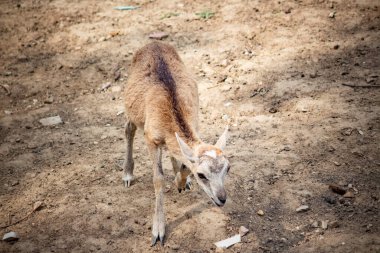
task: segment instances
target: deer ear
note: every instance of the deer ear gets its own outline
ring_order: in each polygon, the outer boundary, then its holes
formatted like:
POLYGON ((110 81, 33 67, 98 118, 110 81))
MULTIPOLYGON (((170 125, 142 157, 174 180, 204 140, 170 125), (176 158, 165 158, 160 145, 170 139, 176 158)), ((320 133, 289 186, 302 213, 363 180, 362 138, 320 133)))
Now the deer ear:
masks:
POLYGON ((228 137, 228 125, 227 125, 223 133, 220 137, 218 141, 216 142, 215 146, 222 150, 223 151, 225 149, 228 137))
POLYGON ((195 155, 192 149, 181 139, 177 133, 175 133, 176 138, 179 145, 181 151, 184 157, 190 161, 190 162, 195 163, 198 159, 195 155))

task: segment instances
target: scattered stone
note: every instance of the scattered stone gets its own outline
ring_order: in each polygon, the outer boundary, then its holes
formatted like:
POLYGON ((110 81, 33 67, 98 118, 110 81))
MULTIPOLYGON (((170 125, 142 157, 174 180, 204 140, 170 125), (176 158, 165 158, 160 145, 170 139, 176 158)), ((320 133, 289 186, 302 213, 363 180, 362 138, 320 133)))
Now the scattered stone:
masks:
POLYGON ((326 230, 328 227, 328 221, 322 221, 321 224, 322 229, 326 230))
POLYGON ((233 87, 229 85, 225 85, 221 87, 221 91, 225 92, 231 90, 232 88, 233 87))
POLYGON ((222 116, 222 118, 224 121, 228 121, 229 120, 229 116, 225 114, 222 116))
POLYGON ((339 49, 340 46, 337 44, 333 46, 334 51, 335 50, 339 49))
POLYGON ((100 90, 103 91, 107 89, 111 86, 111 82, 109 82, 102 84, 102 85, 100 90))
POLYGON ((314 221, 311 225, 312 228, 318 228, 319 226, 318 221, 314 221))
POLYGON ((354 129, 349 127, 345 128, 344 127, 341 131, 341 134, 345 136, 350 136, 352 133, 354 129))
POLYGON ((336 11, 335 13, 335 11, 330 13, 329 14, 329 18, 335 18, 336 11))
POLYGON ((257 213, 259 216, 264 216, 264 211, 262 210, 258 210, 257 213))
POLYGON ((38 121, 44 126, 49 126, 56 125, 64 123, 63 122, 60 116, 52 116, 54 117, 49 117, 41 119, 38 121))
POLYGON ((338 162, 336 161, 332 162, 337 166, 341 166, 342 165, 338 162))
POLYGON ((289 8, 285 10, 284 13, 286 14, 290 14, 292 9, 293 8, 289 8))
POLYGON ((342 195, 343 195, 348 191, 339 186, 335 184, 330 184, 329 186, 329 190, 330 189, 335 193, 342 195))
POLYGON ((269 109, 270 114, 271 113, 275 113, 278 112, 278 109, 273 107, 269 109))
POLYGON ((343 196, 345 198, 354 198, 355 197, 353 193, 351 191, 347 191, 343 196))
POLYGON ((13 242, 19 240, 19 237, 17 233, 15 232, 10 232, 6 233, 3 237, 2 240, 8 242, 13 242))
POLYGON ((7 115, 11 115, 12 113, 12 111, 6 110, 4 110, 4 113, 7 115))
POLYGON ((181 247, 177 244, 173 244, 173 246, 172 244, 170 248, 174 250, 179 250, 180 248, 181 247))
POLYGON ((249 229, 243 226, 242 225, 239 229, 239 232, 240 236, 245 236, 249 231, 249 229))
POLYGON ((44 103, 47 104, 52 104, 54 101, 54 97, 50 96, 46 99, 45 99, 44 103))
POLYGON ((42 209, 44 205, 45 204, 41 201, 38 201, 34 203, 33 208, 34 211, 38 211, 42 209))
POLYGON ((10 184, 12 187, 18 185, 19 183, 19 181, 18 180, 14 180, 10 182, 10 184))
POLYGON ((305 212, 311 209, 310 208, 308 205, 302 205, 296 209, 296 212, 305 212))
POLYGON ((106 37, 102 36, 104 37, 100 37, 98 40, 98 42, 101 42, 106 41, 106 37))
POLYGON ((225 75, 223 75, 219 77, 217 82, 220 83, 224 82, 227 78, 229 76, 225 75))
POLYGON ((309 74, 310 78, 316 78, 317 76, 317 72, 315 71, 309 74))
POLYGON ((339 223, 337 221, 333 221, 329 223, 329 227, 331 228, 335 228, 339 227, 339 223))
POLYGON ((150 39, 154 39, 161 40, 168 37, 169 35, 168 33, 162 32, 153 32, 155 33, 151 33, 149 36, 150 39))
POLYGON ((363 135, 364 134, 362 130, 359 129, 357 130, 360 135, 363 135))
POLYGON ((124 110, 119 110, 121 111, 118 111, 116 115, 118 116, 123 114, 124 112, 124 110))

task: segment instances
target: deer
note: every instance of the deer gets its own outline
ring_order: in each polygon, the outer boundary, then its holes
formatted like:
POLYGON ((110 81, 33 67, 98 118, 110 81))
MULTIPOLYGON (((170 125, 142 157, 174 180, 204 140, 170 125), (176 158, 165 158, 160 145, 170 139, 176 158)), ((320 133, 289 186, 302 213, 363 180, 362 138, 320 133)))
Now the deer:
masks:
POLYGON ((199 100, 197 83, 187 70, 183 62, 173 46, 160 42, 151 42, 141 48, 134 54, 125 88, 125 108, 126 122, 125 126, 126 148, 125 159, 123 165, 123 179, 125 187, 130 187, 134 179, 133 141, 137 129, 142 129, 149 155, 153 163, 153 182, 155 194, 155 205, 153 217, 151 246, 155 246, 158 240, 163 247, 165 236, 164 187, 164 177, 162 165, 162 151, 168 151, 175 177, 174 182, 179 192, 192 188, 191 176, 195 178, 197 182, 214 204, 221 207, 226 203, 227 196, 224 185, 225 177, 230 168, 230 164, 224 152, 228 136, 228 125, 215 145, 204 143, 198 136, 198 114, 199 100))

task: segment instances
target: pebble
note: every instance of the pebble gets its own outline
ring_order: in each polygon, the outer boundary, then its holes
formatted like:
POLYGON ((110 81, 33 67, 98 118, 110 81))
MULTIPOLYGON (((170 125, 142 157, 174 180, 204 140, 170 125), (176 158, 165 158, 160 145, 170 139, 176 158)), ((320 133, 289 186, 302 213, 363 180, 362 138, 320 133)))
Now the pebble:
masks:
POLYGON ((102 36, 104 37, 100 37, 98 40, 98 42, 101 42, 106 41, 106 37, 102 36))
POLYGON ((36 202, 35 202, 33 206, 33 210, 36 211, 41 210, 43 208, 44 204, 42 201, 38 201, 36 202))
POLYGON ((149 38, 152 39, 162 40, 163 39, 168 37, 169 35, 168 33, 162 32, 156 32, 149 34, 149 38))
POLYGON ((249 231, 249 229, 243 226, 242 225, 239 229, 239 232, 240 236, 245 236, 249 231))
POLYGON ((311 209, 310 208, 308 205, 302 205, 296 209, 296 212, 305 212, 311 209))
POLYGON ((101 89, 101 91, 103 91, 107 89, 111 86, 111 82, 107 82, 107 83, 102 84, 101 89))
POLYGON ((329 223, 329 227, 331 228, 335 228, 339 227, 339 223, 337 221, 333 221, 329 223))
POLYGON ((10 242, 17 241, 19 238, 18 234, 15 232, 9 232, 5 234, 2 239, 3 241, 10 242))
POLYGON ((341 187, 337 185, 333 184, 330 184, 332 185, 329 185, 329 189, 330 189, 335 193, 342 195, 344 195, 347 191, 341 187))
POLYGON ((121 111, 118 111, 116 115, 118 116, 123 114, 124 112, 124 110, 119 110, 121 111))
POLYGON ((335 11, 330 13, 329 14, 329 18, 335 18, 336 11, 335 13, 335 11))
POLYGON ((319 227, 318 222, 319 221, 316 221, 312 223, 311 226, 313 228, 318 228, 319 227))
POLYGON ((264 215, 264 211, 262 210, 258 210, 257 213, 259 216, 263 216, 264 215))
POLYGON ((49 126, 56 125, 64 123, 63 122, 60 116, 52 116, 54 117, 49 117, 41 119, 38 121, 44 126, 49 126))
POLYGON ((340 46, 337 44, 333 46, 334 51, 335 50, 339 49, 340 46))
POLYGON ((322 221, 321 224, 322 229, 326 230, 328 227, 328 221, 322 221))
POLYGON ((351 191, 347 191, 343 196, 345 198, 354 198, 355 197, 353 193, 351 191))
POLYGON ((172 246, 171 244, 171 249, 175 250, 179 250, 180 248, 181 247, 177 244, 173 244, 172 246))

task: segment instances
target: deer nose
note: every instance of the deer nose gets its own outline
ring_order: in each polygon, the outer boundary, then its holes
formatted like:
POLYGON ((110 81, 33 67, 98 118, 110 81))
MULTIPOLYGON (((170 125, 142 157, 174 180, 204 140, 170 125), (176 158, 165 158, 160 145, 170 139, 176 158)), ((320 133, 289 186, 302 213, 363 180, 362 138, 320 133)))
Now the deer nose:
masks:
POLYGON ((226 197, 220 198, 219 196, 218 199, 222 204, 225 204, 226 201, 226 197))
POLYGON ((223 204, 225 204, 227 197, 225 190, 223 189, 224 190, 220 190, 217 195, 218 200, 223 204))

